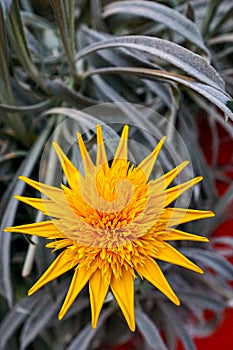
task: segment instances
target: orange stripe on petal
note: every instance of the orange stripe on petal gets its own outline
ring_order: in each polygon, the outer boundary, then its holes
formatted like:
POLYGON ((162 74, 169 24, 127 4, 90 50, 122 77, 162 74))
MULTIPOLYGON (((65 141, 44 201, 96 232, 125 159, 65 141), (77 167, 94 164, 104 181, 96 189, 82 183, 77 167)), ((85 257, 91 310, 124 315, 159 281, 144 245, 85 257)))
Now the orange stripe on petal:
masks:
POLYGON ((88 281, 91 277, 93 273, 93 269, 88 269, 84 267, 80 268, 76 268, 75 272, 72 279, 69 289, 64 302, 58 316, 59 320, 61 320, 65 315, 77 297, 80 292, 85 286, 88 281))
POLYGON ((201 269, 173 247, 167 243, 163 241, 163 247, 160 247, 158 251, 157 251, 155 255, 156 259, 158 259, 174 264, 184 267, 191 270, 199 273, 203 273, 203 270, 201 269))
POLYGON ((140 168, 146 176, 147 180, 150 176, 154 166, 157 158, 162 147, 166 138, 167 137, 163 137, 153 151, 139 164, 138 168, 140 168))
POLYGON ((101 270, 97 269, 93 274, 90 279, 89 284, 89 289, 91 306, 92 316, 92 326, 94 329, 97 325, 98 320, 99 316, 101 310, 109 288, 109 283, 108 283, 103 279, 101 270))
POLYGON ((145 278, 158 289, 164 294, 174 303, 177 305, 180 305, 180 302, 178 298, 170 286, 161 270, 159 266, 153 259, 149 258, 145 261, 145 265, 143 266, 138 265, 136 269, 136 270, 139 274, 141 276, 145 278))
POLYGON ((31 295, 46 284, 60 276, 65 273, 73 267, 72 263, 73 259, 70 255, 68 260, 67 257, 67 251, 63 251, 53 262, 45 272, 40 278, 33 286, 28 292, 28 295, 31 295))
POLYGON ((119 305, 128 324, 131 331, 135 331, 135 326, 134 303, 134 283, 133 278, 132 271, 128 270, 128 271, 125 270, 121 278, 116 278, 113 274, 112 276, 110 284, 113 293, 119 305))

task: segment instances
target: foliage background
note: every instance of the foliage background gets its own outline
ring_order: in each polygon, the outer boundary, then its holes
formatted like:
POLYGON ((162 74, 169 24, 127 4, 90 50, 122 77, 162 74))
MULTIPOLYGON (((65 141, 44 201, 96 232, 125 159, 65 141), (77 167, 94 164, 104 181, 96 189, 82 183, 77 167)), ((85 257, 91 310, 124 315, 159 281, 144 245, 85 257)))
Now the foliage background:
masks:
MULTIPOLYGON (((192 337, 211 334, 221 319, 224 310, 232 304, 232 290, 229 283, 232 279, 233 269, 228 260, 232 251, 233 242, 229 231, 220 237, 214 237, 212 232, 231 216, 233 188, 231 182, 232 166, 232 152, 226 162, 219 162, 222 144, 227 144, 227 151, 233 146, 229 142, 233 135, 231 98, 233 87, 232 53, 233 7, 231 1, 205 0, 128 1, 70 0, 31 1, 27 0, 0 0, 0 148, 1 231, 5 226, 42 220, 41 216, 12 198, 16 194, 36 195, 17 180, 18 175, 24 175, 50 183, 57 184, 57 162, 52 153, 45 146, 53 136, 64 148, 75 124, 82 131, 94 124, 89 119, 80 117, 80 110, 108 102, 121 102, 120 109, 126 122, 139 126, 145 126, 156 135, 166 134, 171 148, 183 161, 184 153, 182 145, 174 142, 176 131, 181 137, 190 155, 194 174, 203 175, 205 179, 200 190, 193 193, 191 207, 214 210, 217 216, 213 219, 187 225, 187 230, 209 236, 212 240, 205 247, 191 243, 179 243, 179 248, 198 263, 206 272, 203 277, 177 267, 164 265, 164 271, 183 302, 178 310, 147 284, 137 285, 137 302, 136 315, 141 349, 174 349, 178 337, 186 349, 196 349, 192 337), (138 104, 154 110, 153 116, 139 113, 138 104), (65 128, 57 128, 69 115, 65 128), (220 182, 224 185, 224 192, 215 186, 220 182), (206 318, 206 310, 211 310, 211 319, 206 318)), ((70 278, 68 275, 44 288, 30 298, 26 296, 27 290, 50 263, 53 258, 41 240, 32 245, 25 237, 0 233, 0 275, 1 309, 0 349, 96 349, 103 344, 113 346, 133 337, 126 327, 115 303, 109 298, 106 303, 97 330, 91 330, 87 290, 83 293, 62 322, 56 318, 70 278)), ((154 146, 155 140, 135 126, 131 128, 131 138, 142 141, 150 149, 154 146)), ((161 162, 165 171, 171 168, 172 163, 167 154, 163 152, 161 162)), ((115 110, 110 119, 105 116, 96 116, 103 122, 118 122, 115 110)), ((96 141, 92 132, 87 133, 87 147, 92 148, 96 141)), ((111 124, 108 130, 115 138, 119 131, 119 125, 111 124)))

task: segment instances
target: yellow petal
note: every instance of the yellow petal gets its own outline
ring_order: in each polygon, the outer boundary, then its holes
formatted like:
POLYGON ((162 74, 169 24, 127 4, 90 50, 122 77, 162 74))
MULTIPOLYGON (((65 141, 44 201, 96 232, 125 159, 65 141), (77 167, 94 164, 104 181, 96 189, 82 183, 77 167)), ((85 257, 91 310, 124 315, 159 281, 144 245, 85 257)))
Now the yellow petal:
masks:
POLYGON ((65 202, 65 198, 62 190, 58 188, 48 185, 32 180, 24 176, 19 176, 19 179, 23 181, 34 188, 42 193, 47 197, 51 199, 55 202, 59 202, 61 205, 61 202, 65 202))
POLYGON ((72 262, 72 256, 70 256, 68 260, 67 258, 67 251, 65 250, 57 257, 45 272, 40 278, 32 287, 28 292, 28 296, 34 293, 46 284, 55 279, 61 275, 65 273, 73 267, 72 262))
POLYGON ((88 269, 84 267, 80 268, 76 268, 75 272, 72 279, 69 289, 64 302, 58 316, 59 320, 61 320, 65 315, 77 297, 80 292, 84 287, 94 272, 93 269, 88 269))
POLYGON ((122 160, 126 160, 127 162, 128 156, 128 132, 129 128, 128 125, 125 125, 123 129, 119 143, 115 153, 113 162, 111 168, 114 168, 115 162, 120 159, 122 160))
POLYGON ((60 217, 62 211, 63 217, 66 210, 67 215, 68 215, 70 211, 70 207, 68 205, 64 205, 64 202, 58 203, 60 202, 53 202, 52 200, 48 200, 43 198, 33 198, 20 196, 16 195, 14 198, 21 201, 22 202, 27 204, 38 210, 42 211, 43 214, 46 215, 54 217, 60 217))
POLYGON ((156 160, 163 145, 166 138, 167 137, 163 137, 153 151, 139 164, 138 168, 140 168, 143 172, 144 173, 146 178, 149 179, 150 175, 152 171, 156 160))
POLYGON ((163 247, 160 247, 158 251, 155 255, 156 259, 158 259, 174 264, 184 267, 191 270, 199 273, 203 273, 203 270, 201 269, 173 247, 167 243, 163 241, 163 247))
POLYGON ((211 211, 206 211, 189 209, 181 208, 165 208, 159 219, 165 223, 167 227, 171 226, 175 226, 184 223, 200 219, 209 218, 215 216, 215 214, 211 211))
POLYGON ((162 189, 164 189, 169 186, 172 182, 178 175, 189 163, 188 161, 184 161, 175 168, 165 174, 161 176, 157 179, 152 181, 153 185, 155 186, 160 185, 160 188, 162 185, 162 189))
POLYGON ((109 288, 109 283, 105 283, 108 282, 102 278, 102 273, 100 269, 97 269, 93 274, 90 279, 89 284, 89 289, 91 306, 92 318, 92 328, 96 328, 99 316, 101 310, 109 288))
POLYGON ((132 271, 128 270, 128 271, 125 270, 121 278, 116 278, 113 274, 112 276, 110 284, 113 293, 119 305, 128 324, 131 331, 135 331, 135 326, 134 303, 134 283, 133 278, 132 271))
POLYGON ((59 146, 56 142, 53 142, 53 146, 55 150, 61 164, 66 178, 71 188, 74 189, 78 186, 79 171, 67 157, 59 146))
POLYGON ((149 258, 145 261, 145 265, 143 266, 138 265, 136 269, 139 275, 145 278, 158 289, 164 294, 174 303, 177 305, 180 305, 180 302, 176 295, 170 286, 160 268, 156 262, 153 259, 149 258))
POLYGON ((104 142, 103 138, 101 125, 97 125, 96 129, 97 135, 97 149, 96 162, 96 166, 99 167, 105 165, 106 165, 107 167, 108 163, 105 146, 104 147, 104 142))
POLYGON ((56 227, 53 223, 53 222, 49 220, 49 221, 38 222, 30 224, 23 225, 10 227, 5 228, 4 231, 7 232, 21 233, 43 237, 53 239, 59 238, 63 238, 64 236, 56 227))
POLYGON ((20 201, 29 205, 38 210, 42 211, 43 214, 47 215, 47 212, 45 207, 44 202, 48 203, 52 202, 49 200, 38 198, 22 197, 24 196, 15 195, 14 198, 20 201))
POLYGON ((92 174, 94 169, 94 165, 87 150, 84 142, 80 133, 77 133, 78 141, 81 155, 83 164, 84 172, 86 175, 90 174, 90 175, 92 174))
POLYGON ((168 189, 165 192, 166 197, 164 205, 165 207, 174 201, 178 197, 183 193, 198 183, 203 180, 203 177, 199 176, 186 182, 168 189))
POLYGON ((159 238, 166 241, 167 240, 188 240, 205 242, 209 242, 208 238, 201 236, 185 232, 174 229, 168 229, 168 231, 161 233, 159 233, 159 238))

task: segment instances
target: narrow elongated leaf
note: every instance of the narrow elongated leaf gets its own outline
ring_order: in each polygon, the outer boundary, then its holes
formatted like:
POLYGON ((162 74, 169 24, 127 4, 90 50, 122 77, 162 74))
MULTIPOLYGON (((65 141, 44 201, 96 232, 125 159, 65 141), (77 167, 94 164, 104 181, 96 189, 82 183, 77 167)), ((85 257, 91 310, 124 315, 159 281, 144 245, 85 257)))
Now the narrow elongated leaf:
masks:
POLYGON ((0 334, 0 350, 4 349, 7 343, 11 337, 18 328, 28 316, 33 308, 40 302, 41 298, 41 293, 37 293, 31 297, 27 297, 22 300, 15 305, 6 315, 3 319, 1 323, 0 334))
POLYGON ((156 326, 148 316, 143 311, 139 309, 135 309, 136 323, 138 328, 140 332, 143 336, 146 342, 151 349, 162 350, 168 350, 164 343, 160 334, 157 327, 156 326))
POLYGON ((12 4, 12 0, 0 0, 0 6, 2 7, 4 15, 7 16, 8 13, 10 9, 12 4))
POLYGON ((99 330, 113 311, 112 309, 108 309, 101 313, 100 318, 99 318, 97 327, 94 329, 92 328, 90 323, 88 323, 78 335, 71 343, 67 348, 67 350, 85 350, 89 349, 90 344, 94 337, 95 337, 99 330))
POLYGON ((224 82, 212 66, 202 57, 178 45, 166 40, 162 39, 143 36, 138 36, 124 36, 117 38, 106 40, 99 43, 92 44, 81 50, 79 52, 76 56, 76 60, 79 60, 84 57, 99 50, 114 48, 123 47, 152 55, 161 58, 186 72, 191 76, 204 83, 218 89, 224 89, 224 82))
POLYGON ((195 344, 194 343, 191 338, 187 332, 183 323, 177 312, 174 310, 173 306, 161 302, 158 306, 160 312, 162 312, 167 319, 169 323, 169 326, 173 328, 175 331, 177 336, 181 339, 186 350, 196 350, 195 344))
POLYGON ((16 106, 4 104, 0 104, 0 111, 8 113, 11 112, 23 113, 28 112, 38 112, 44 109, 49 107, 52 103, 52 101, 53 100, 49 99, 35 104, 34 105, 24 106, 16 106))
POLYGON ((41 331, 49 322, 51 318, 55 317, 56 313, 60 306, 62 300, 64 296, 64 292, 56 301, 53 301, 51 297, 43 292, 43 297, 41 298, 39 307, 35 308, 31 316, 27 320, 24 325, 20 337, 20 350, 24 350, 36 337, 41 331))
POLYGON ((199 30, 196 24, 183 15, 176 10, 172 9, 167 6, 155 2, 147 1, 126 1, 117 1, 111 3, 107 5, 103 13, 103 17, 107 18, 114 15, 122 15, 139 16, 163 24, 167 27, 177 32, 183 36, 191 42, 195 44, 204 51, 208 54, 208 50, 205 45, 199 30))
POLYGON ((184 248, 180 250, 185 254, 185 255, 198 261, 203 263, 204 265, 209 267, 214 270, 223 277, 229 280, 233 280, 233 267, 229 262, 216 252, 214 251, 208 251, 200 249, 190 248, 184 248))
POLYGON ((102 68, 94 70, 87 72, 88 73, 82 77, 86 78, 90 75, 97 74, 133 74, 149 79, 153 80, 160 79, 170 80, 181 84, 195 91, 203 96, 209 100, 217 106, 224 112, 226 116, 233 120, 233 114, 229 108, 227 107, 227 103, 231 98, 225 91, 215 87, 201 83, 189 77, 174 73, 165 71, 142 68, 124 67, 116 67, 114 68, 102 68))
POLYGON ((12 181, 14 184, 12 187, 12 191, 9 195, 10 197, 1 218, 0 231, 0 291, 3 296, 7 299, 9 305, 12 305, 13 297, 10 269, 10 255, 11 233, 3 233, 3 228, 8 226, 12 226, 13 224, 18 206, 18 202, 12 197, 16 194, 20 195, 23 191, 26 184, 21 181, 16 181, 19 175, 29 176, 34 167, 37 160, 50 132, 52 126, 52 122, 47 124, 45 130, 41 134, 33 146, 25 159, 22 163, 15 176, 12 181))

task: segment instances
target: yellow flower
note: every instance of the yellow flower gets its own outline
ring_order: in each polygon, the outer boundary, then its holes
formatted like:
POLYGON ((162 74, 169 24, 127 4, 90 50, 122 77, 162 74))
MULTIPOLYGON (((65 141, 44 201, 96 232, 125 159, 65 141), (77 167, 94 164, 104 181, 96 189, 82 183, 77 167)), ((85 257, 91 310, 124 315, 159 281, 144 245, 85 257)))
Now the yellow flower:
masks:
POLYGON ((108 163, 101 126, 97 126, 97 145, 96 164, 94 165, 80 135, 77 136, 82 159, 84 175, 76 168, 59 147, 57 143, 53 144, 63 169, 68 185, 57 188, 43 184, 21 176, 20 179, 42 193, 47 199, 31 198, 16 195, 16 199, 28 204, 50 217, 48 221, 6 228, 5 232, 14 232, 34 235, 53 240, 45 246, 57 250, 62 250, 51 265, 29 291, 29 296, 47 283, 74 268, 73 278, 58 318, 62 319, 80 292, 89 280, 89 288, 92 317, 92 326, 96 327, 101 310, 109 287, 117 301, 131 330, 135 331, 134 300, 134 279, 138 277, 146 279, 163 293, 175 304, 179 305, 180 301, 168 283, 156 260, 160 260, 185 267, 199 273, 204 273, 201 269, 171 246, 167 241, 174 240, 190 240, 208 242, 207 238, 177 230, 176 225, 194 220, 210 217, 214 215, 211 211, 203 211, 171 207, 168 206, 181 194, 202 180, 202 177, 197 177, 179 185, 168 188, 177 175, 188 165, 187 160, 159 178, 151 181, 150 176, 156 160, 165 138, 160 141, 157 146, 137 167, 131 164, 128 159, 128 126, 124 127, 119 144, 111 164, 108 163))

